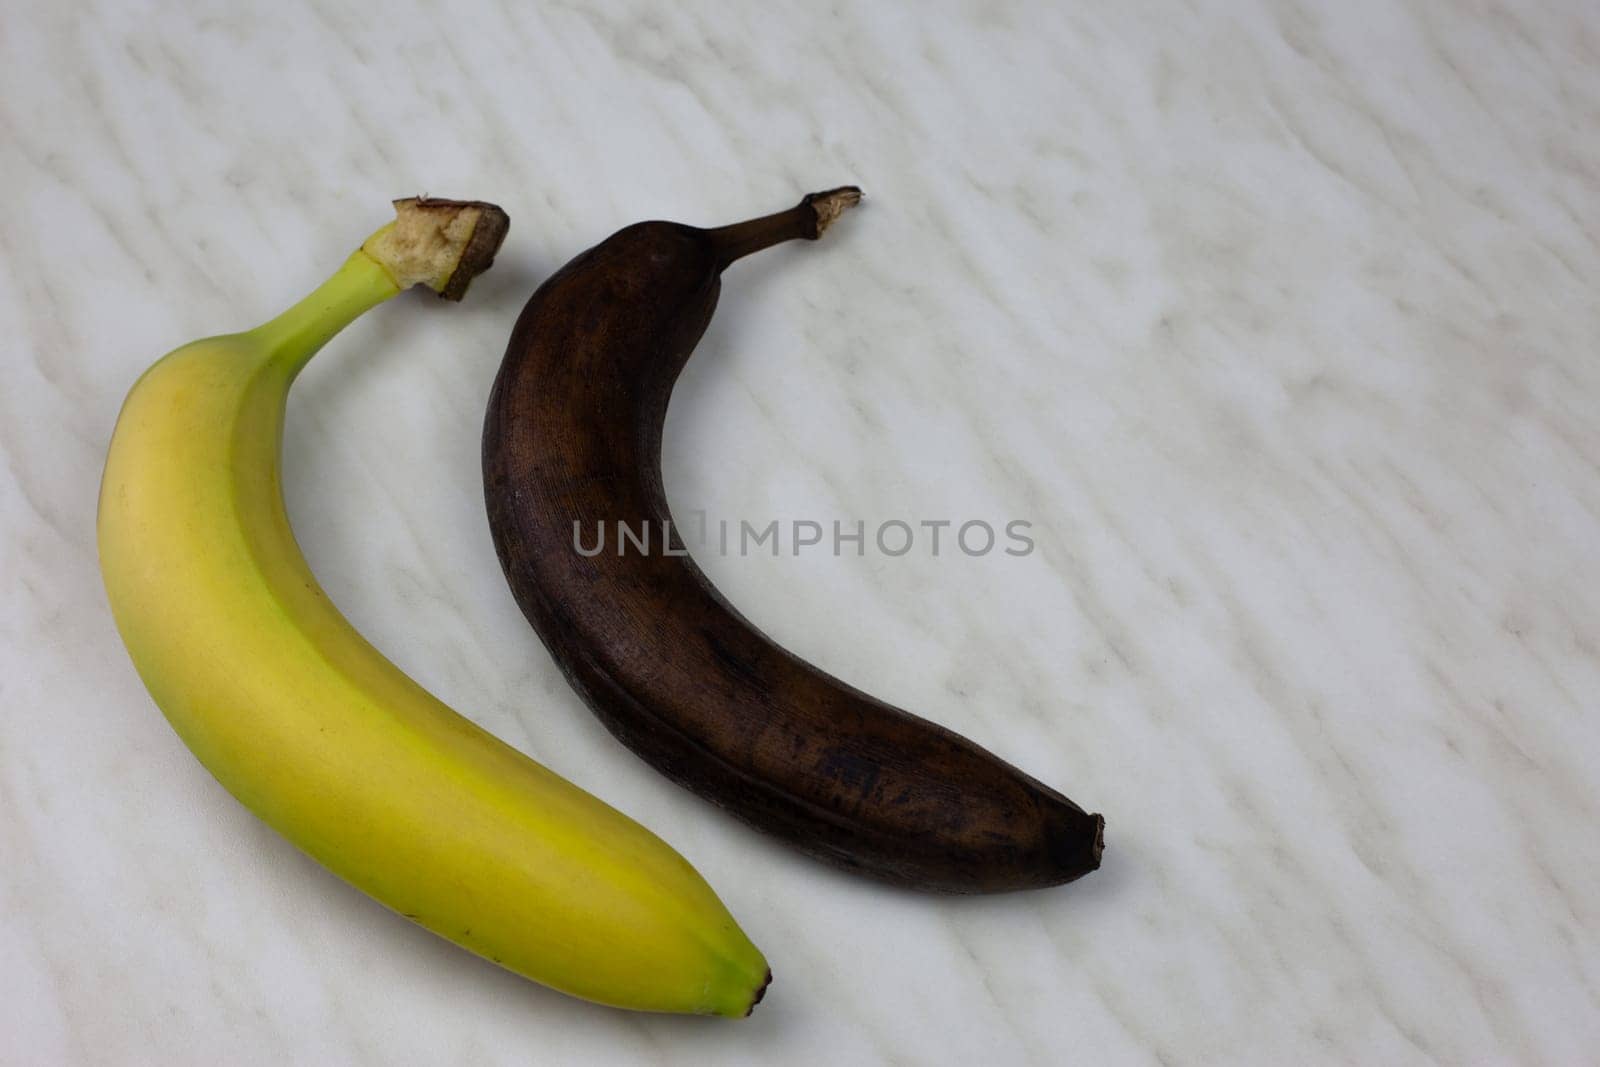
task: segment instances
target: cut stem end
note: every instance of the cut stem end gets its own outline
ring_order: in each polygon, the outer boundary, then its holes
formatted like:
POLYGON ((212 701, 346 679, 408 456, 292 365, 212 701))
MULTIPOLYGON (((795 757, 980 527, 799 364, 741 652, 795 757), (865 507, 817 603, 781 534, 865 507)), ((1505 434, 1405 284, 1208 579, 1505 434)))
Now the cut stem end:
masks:
POLYGON ((460 301, 473 278, 489 268, 507 232, 510 220, 502 209, 490 203, 422 197, 395 200, 396 220, 373 235, 362 247, 362 251, 384 267, 402 290, 423 283, 447 300, 460 301))
POLYGON ((812 239, 820 238, 827 230, 846 210, 859 204, 863 198, 863 193, 857 186, 846 186, 807 195, 802 202, 802 207, 809 207, 815 216, 815 232, 812 239))

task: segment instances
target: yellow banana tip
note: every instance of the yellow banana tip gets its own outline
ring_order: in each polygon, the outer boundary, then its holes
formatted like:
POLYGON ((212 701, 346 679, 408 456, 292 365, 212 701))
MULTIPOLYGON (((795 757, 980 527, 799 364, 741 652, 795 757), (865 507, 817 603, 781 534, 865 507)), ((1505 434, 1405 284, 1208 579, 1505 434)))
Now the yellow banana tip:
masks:
POLYGON ((766 971, 763 979, 760 985, 756 990, 750 1005, 745 1013, 745 1017, 749 1017, 753 1012, 755 1008, 763 999, 772 981, 772 972, 770 966, 766 971))

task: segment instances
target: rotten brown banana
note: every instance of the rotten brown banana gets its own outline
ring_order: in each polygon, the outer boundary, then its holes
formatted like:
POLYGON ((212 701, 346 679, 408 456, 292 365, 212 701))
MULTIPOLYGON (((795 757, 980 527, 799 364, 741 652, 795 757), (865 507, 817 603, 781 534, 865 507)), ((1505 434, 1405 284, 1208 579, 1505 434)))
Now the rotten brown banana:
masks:
POLYGON ((1064 884, 1096 868, 1101 860, 1103 820, 954 732, 884 703, 830 676, 773 643, 723 598, 672 537, 673 552, 605 552, 589 557, 576 550, 574 529, 671 529, 660 463, 663 422, 675 380, 704 332, 718 301, 721 273, 733 262, 783 241, 818 238, 861 194, 850 186, 808 196, 790 210, 716 229, 653 221, 629 226, 572 260, 534 293, 517 321, 489 401, 483 439, 485 493, 492 534, 508 582, 523 611, 571 683, 611 732, 662 773, 753 825, 833 864, 906 886, 964 894, 1064 884))

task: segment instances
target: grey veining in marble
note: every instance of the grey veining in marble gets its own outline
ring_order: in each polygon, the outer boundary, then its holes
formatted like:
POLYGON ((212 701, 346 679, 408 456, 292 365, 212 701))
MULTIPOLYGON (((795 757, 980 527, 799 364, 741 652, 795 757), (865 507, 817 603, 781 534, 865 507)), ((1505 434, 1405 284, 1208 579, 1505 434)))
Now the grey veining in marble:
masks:
POLYGON ((1420 0, 770 5, 603 3, 49 3, 19 0, 0 19, 0 517, 0 1063, 209 1063, 1585 1063, 1600 1049, 1600 8, 1587 0, 1420 0), (651 825, 700 867, 776 966, 775 987, 743 1024, 623 1015, 532 987, 394 918, 307 861, 232 801, 175 739, 127 663, 102 601, 92 532, 99 467, 121 397, 144 365, 183 340, 254 324, 302 293, 386 216, 388 198, 421 191, 499 201, 514 219, 506 252, 460 308, 406 297, 361 320, 317 358, 291 401, 286 477, 291 515, 327 590, 378 646, 455 708, 651 825), (679 385, 667 426, 666 480, 675 510, 736 517, 1032 520, 1032 556, 702 556, 730 598, 777 639, 849 681, 964 732, 1108 816, 1106 867, 1067 889, 999 899, 935 900, 858 883, 792 855, 666 783, 613 741, 570 693, 504 590, 483 519, 476 453, 482 405, 512 320, 532 286, 579 249, 642 217, 724 223, 848 180, 870 197, 819 246, 787 247, 729 272, 718 317, 679 385))

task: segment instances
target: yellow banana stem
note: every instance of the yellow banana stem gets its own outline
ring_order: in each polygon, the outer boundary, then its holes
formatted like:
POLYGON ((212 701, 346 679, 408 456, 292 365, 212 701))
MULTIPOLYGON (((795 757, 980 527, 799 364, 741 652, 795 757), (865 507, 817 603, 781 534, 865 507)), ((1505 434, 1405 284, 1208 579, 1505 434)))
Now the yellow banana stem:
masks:
POLYGON ((339 270, 303 299, 281 314, 249 332, 253 339, 292 380, 324 344, 363 313, 402 291, 391 273, 362 249, 350 256, 339 270))

